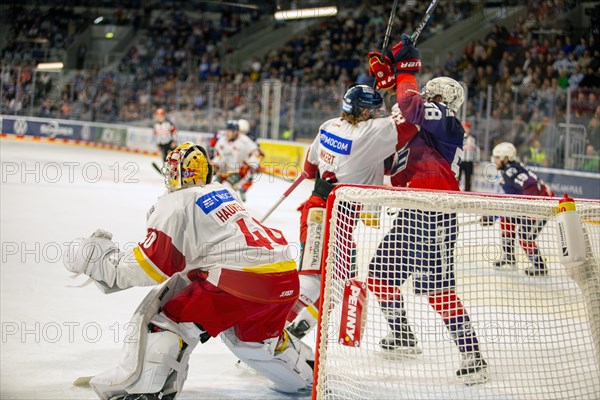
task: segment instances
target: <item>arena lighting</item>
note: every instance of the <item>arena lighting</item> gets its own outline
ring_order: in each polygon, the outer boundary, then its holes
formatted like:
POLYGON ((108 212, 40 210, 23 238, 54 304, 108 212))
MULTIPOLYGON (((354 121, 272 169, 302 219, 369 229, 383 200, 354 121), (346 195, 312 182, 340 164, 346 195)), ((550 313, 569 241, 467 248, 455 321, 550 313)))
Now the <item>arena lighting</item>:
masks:
POLYGON ((325 7, 311 8, 291 10, 281 11, 277 11, 274 15, 275 20, 289 20, 309 18, 330 17, 337 15, 338 9, 334 6, 329 7, 325 7))
POLYGON ((61 62, 51 62, 47 63, 38 63, 36 69, 39 70, 43 71, 52 70, 59 70, 63 69, 63 63, 61 62))
POLYGON ((234 7, 252 9, 259 10, 260 8, 259 6, 251 4, 246 4, 233 2, 221 1, 204 1, 204 3, 214 3, 220 5, 232 6, 234 7))

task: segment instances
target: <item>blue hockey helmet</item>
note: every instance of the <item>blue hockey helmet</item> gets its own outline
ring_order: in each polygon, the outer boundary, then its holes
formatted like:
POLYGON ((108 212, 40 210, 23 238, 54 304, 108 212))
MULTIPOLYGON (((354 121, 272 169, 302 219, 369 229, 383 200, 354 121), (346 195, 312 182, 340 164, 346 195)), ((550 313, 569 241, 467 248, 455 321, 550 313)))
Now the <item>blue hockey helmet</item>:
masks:
POLYGON ((343 98, 342 111, 358 117, 363 109, 375 110, 380 108, 383 103, 383 99, 379 93, 369 86, 361 84, 352 84, 346 91, 343 98))
POLYGON ((238 131, 239 129, 239 124, 237 120, 228 120, 226 123, 226 128, 227 130, 238 131))

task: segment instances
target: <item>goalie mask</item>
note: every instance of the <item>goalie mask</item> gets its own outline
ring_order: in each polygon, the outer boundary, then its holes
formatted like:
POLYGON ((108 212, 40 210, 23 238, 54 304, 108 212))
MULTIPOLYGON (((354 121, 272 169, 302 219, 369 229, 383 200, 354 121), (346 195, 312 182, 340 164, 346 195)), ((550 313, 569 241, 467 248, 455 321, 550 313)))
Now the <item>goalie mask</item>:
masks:
POLYGON ((427 101, 432 101, 437 95, 441 96, 441 101, 447 105, 454 113, 457 113, 463 103, 465 98, 464 89, 456 80, 446 77, 440 77, 429 80, 426 84, 424 94, 427 101))
POLYGON ((204 148, 191 142, 185 142, 170 152, 167 156, 163 165, 162 172, 165 179, 165 184, 170 192, 189 187, 204 185, 210 183, 212 178, 212 167, 208 159, 207 153, 204 148))

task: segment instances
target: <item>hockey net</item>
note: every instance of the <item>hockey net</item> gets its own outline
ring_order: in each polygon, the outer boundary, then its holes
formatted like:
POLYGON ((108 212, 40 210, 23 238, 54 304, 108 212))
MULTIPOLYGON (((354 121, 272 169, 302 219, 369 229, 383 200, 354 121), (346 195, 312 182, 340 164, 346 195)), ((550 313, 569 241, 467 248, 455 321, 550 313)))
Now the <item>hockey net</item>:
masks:
POLYGON ((313 399, 444 399, 455 398, 498 399, 541 399, 600 398, 600 201, 576 200, 577 211, 581 217, 587 249, 585 262, 575 274, 560 264, 556 214, 558 199, 537 199, 395 189, 380 187, 339 186, 330 196, 327 207, 328 221, 326 225, 320 320, 318 328, 313 399), (448 264, 454 264, 455 291, 464 306, 478 340, 480 353, 487 363, 487 381, 469 385, 455 374, 461 365, 462 355, 454 335, 430 303, 427 291, 442 283, 425 282, 427 269, 437 265, 437 272, 453 268, 448 264), (379 299, 385 299, 390 290, 369 280, 374 268, 398 279, 407 319, 422 352, 410 354, 382 349, 380 342, 391 330, 379 299), (528 226, 541 226, 534 238, 548 274, 528 276, 524 271, 535 266, 519 241, 519 229, 525 234, 532 231, 528 226), (504 255, 500 221, 516 222, 515 264, 496 267, 493 262, 504 255), (378 249, 398 219, 403 219, 404 233, 388 236, 387 242, 406 251, 402 257, 378 249), (412 265, 414 274, 396 274, 402 263, 412 265), (481 226, 481 217, 490 217, 491 225, 481 226))

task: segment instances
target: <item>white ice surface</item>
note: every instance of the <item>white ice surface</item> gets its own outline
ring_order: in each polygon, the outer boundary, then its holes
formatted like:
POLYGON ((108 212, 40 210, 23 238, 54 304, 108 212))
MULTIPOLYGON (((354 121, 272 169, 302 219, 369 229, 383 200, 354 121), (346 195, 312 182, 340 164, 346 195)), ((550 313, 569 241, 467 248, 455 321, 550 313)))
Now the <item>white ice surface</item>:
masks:
MULTIPOLYGON (((59 249, 74 237, 89 236, 97 227, 109 230, 122 248, 144 239, 146 212, 164 190, 162 179, 150 165, 158 159, 142 155, 65 145, 28 142, 2 139, 0 143, 0 155, 2 166, 0 207, 2 261, 0 272, 1 366, 0 399, 96 399, 96 395, 89 389, 72 387, 73 379, 83 375, 92 375, 113 367, 119 358, 122 341, 131 331, 126 324, 149 288, 134 288, 118 293, 104 296, 93 284, 83 288, 67 287, 85 282, 84 276, 73 281, 63 266, 59 249)), ((196 347, 191 359, 189 376, 180 399, 270 399, 289 398, 267 388, 268 380, 236 365, 236 359, 218 338, 196 347)), ((282 229, 290 242, 298 242, 299 214, 295 208, 310 195, 311 183, 305 182, 268 218, 268 225, 282 229)), ((248 194, 247 208, 259 219, 289 186, 291 182, 263 175, 248 194)))
MULTIPOLYGON (((162 179, 151 166, 152 157, 106 150, 3 139, 0 143, 1 174, 0 201, 0 241, 1 245, 0 290, 1 320, 0 361, 0 399, 96 399, 92 390, 71 386, 74 378, 98 373, 114 366, 119 358, 122 342, 131 331, 126 323, 149 288, 136 288, 105 296, 93 284, 82 288, 68 287, 84 282, 83 276, 73 281, 62 264, 60 251, 64 243, 80 236, 88 236, 97 228, 110 230, 121 247, 131 246, 145 237, 145 213, 164 191, 162 179)), ((537 342, 531 346, 523 346, 520 339, 528 339, 530 324, 552 324, 556 315, 569 316, 572 320, 549 336, 541 338, 547 346, 559 345, 588 331, 581 319, 581 297, 571 298, 573 283, 568 281, 555 261, 550 267, 550 277, 541 279, 528 278, 518 271, 496 271, 486 263, 474 263, 467 257, 456 266, 463 288, 487 276, 485 292, 466 292, 463 298, 476 322, 494 321, 491 329, 480 323, 478 327, 492 375, 491 383, 470 389, 456 384, 452 378, 459 354, 449 340, 440 341, 441 323, 423 299, 406 296, 408 315, 430 321, 434 329, 421 325, 420 341, 424 348, 423 356, 394 368, 403 372, 394 375, 412 393, 430 399, 435 391, 459 399, 475 392, 483 396, 489 390, 495 398, 530 398, 524 394, 509 395, 501 388, 514 386, 514 379, 537 379, 539 365, 528 365, 529 361, 547 361, 552 369, 557 361, 569 371, 566 381, 578 382, 582 377, 590 383, 580 394, 575 387, 567 387, 573 398, 592 398, 599 395, 597 367, 592 369, 594 355, 574 352, 580 358, 572 359, 557 351, 548 356, 537 342), (505 327, 517 337, 498 343, 496 327, 505 327), (521 304, 539 304, 534 312, 528 308, 514 308, 521 304), (527 352, 528 357, 514 358, 510 355, 527 352), (450 378, 436 381, 430 377, 445 375, 450 378), (533 291, 539 284, 552 290, 533 291), (439 363, 441 357, 448 358, 446 363, 439 363)), ((271 399, 292 398, 267 389, 268 380, 236 365, 236 359, 218 338, 197 347, 191 358, 189 376, 180 399, 271 399)), ((303 182, 267 221, 267 225, 283 230, 290 243, 298 243, 299 214, 295 208, 311 194, 312 182, 303 182)), ((259 219, 290 185, 289 181, 262 175, 249 193, 246 207, 259 219)), ((477 239, 474 227, 463 229, 462 251, 473 256, 484 241, 499 242, 495 235, 477 239)), ((539 393, 532 393, 531 398, 561 398, 553 396, 552 379, 563 378, 564 372, 549 370, 546 375, 540 370, 539 393)), ((385 379, 385 362, 377 361, 375 381, 385 379)), ((314 344, 314 332, 305 341, 314 344)), ((376 346, 380 337, 373 337, 371 345, 376 346)), ((375 235, 384 235, 384 228, 375 235)), ((500 254, 490 254, 490 260, 500 254)))

